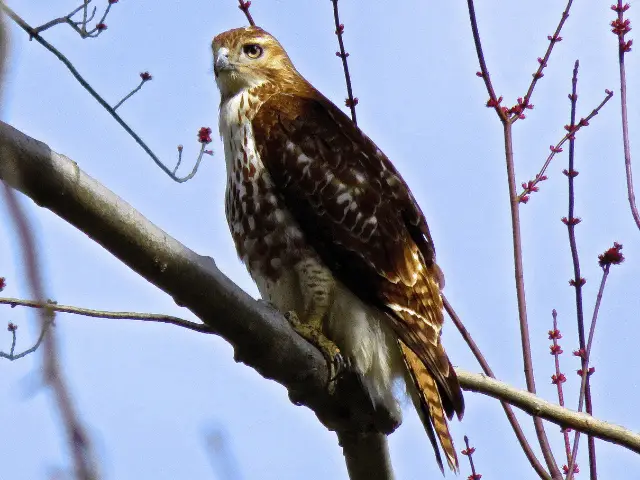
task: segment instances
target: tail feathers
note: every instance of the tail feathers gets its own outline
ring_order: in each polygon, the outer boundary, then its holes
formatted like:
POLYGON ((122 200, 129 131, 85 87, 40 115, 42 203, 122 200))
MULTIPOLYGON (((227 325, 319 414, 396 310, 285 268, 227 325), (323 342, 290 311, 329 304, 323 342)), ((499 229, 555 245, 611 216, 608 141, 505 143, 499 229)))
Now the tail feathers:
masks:
POLYGON ((436 439, 437 438, 444 453, 449 467, 452 471, 457 472, 459 467, 458 459, 445 415, 442 402, 436 381, 416 354, 402 342, 400 342, 403 357, 407 370, 407 386, 424 427, 433 447, 438 465, 444 474, 444 469, 440 451, 436 439))

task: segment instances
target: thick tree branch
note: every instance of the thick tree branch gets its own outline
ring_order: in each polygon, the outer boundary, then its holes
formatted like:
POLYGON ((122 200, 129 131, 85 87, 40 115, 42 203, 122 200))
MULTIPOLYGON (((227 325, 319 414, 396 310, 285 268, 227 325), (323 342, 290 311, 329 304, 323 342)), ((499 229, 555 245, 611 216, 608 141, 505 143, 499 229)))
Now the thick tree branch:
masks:
POLYGON ((362 434, 350 432, 338 431, 338 438, 343 451, 350 480, 394 480, 394 476, 389 453, 388 446, 385 435, 380 433, 368 433, 362 434))
POLYGON ((293 403, 309 406, 329 429, 353 432, 381 431, 388 434, 398 426, 399 420, 379 408, 374 410, 358 381, 350 375, 342 376, 335 395, 329 395, 326 388, 328 373, 326 364, 320 352, 295 333, 283 316, 269 307, 253 299, 218 270, 213 259, 196 254, 150 222, 132 207, 98 182, 82 172, 75 162, 50 150, 47 146, 0 122, 0 178, 32 198, 36 204, 47 208, 82 231, 143 277, 173 297, 178 304, 187 308, 235 347, 235 359, 251 366, 265 377, 276 380, 287 388, 293 403))

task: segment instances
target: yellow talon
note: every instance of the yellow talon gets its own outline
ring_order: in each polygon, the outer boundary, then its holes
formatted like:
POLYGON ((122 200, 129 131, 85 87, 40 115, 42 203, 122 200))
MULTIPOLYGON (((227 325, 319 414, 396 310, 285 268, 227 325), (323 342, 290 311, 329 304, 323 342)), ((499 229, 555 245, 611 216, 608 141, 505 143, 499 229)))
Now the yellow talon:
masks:
POLYGON ((327 388, 330 394, 334 393, 338 378, 344 366, 343 358, 338 347, 330 340, 326 337, 319 327, 313 321, 303 323, 293 311, 285 312, 285 317, 295 331, 306 340, 320 350, 327 362, 329 373, 327 388))

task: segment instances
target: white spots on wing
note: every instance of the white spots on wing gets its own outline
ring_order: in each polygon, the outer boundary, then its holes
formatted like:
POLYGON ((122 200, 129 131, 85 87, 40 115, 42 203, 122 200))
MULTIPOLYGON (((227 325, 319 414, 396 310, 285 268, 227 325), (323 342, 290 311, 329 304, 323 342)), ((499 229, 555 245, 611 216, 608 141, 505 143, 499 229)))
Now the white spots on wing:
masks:
POLYGON ((275 219, 278 223, 284 223, 284 222, 286 218, 285 212, 281 209, 276 209, 273 214, 273 215, 275 219))
POLYGON ((285 234, 288 238, 293 239, 300 239, 303 237, 302 233, 298 227, 297 226, 289 225, 285 230, 285 234))
MULTIPOLYGON (((347 191, 340 194, 336 197, 336 202, 340 205, 346 202, 352 202, 353 198, 351 194, 347 191)), ((343 184, 340 185, 342 186, 344 190, 343 184)))
POLYGON ((288 140, 285 145, 286 150, 289 152, 294 152, 296 149, 296 145, 292 142, 289 140, 288 140))
POLYGON ((298 163, 308 164, 312 162, 314 160, 303 153, 299 155, 297 159, 298 163))
POLYGON ((270 192, 265 196, 265 200, 270 204, 273 205, 277 205, 278 201, 276 195, 270 192))
POLYGON ((365 242, 370 240, 376 230, 378 225, 378 221, 375 216, 371 216, 365 220, 362 230, 360 234, 365 242))
POLYGON ((359 184, 363 184, 365 182, 366 178, 362 173, 358 172, 354 172, 354 176, 356 180, 359 184))
POLYGON ((416 311, 408 307, 401 305, 393 303, 389 304, 387 304, 387 308, 388 307, 395 311, 400 313, 404 312, 416 317, 421 318, 416 311))

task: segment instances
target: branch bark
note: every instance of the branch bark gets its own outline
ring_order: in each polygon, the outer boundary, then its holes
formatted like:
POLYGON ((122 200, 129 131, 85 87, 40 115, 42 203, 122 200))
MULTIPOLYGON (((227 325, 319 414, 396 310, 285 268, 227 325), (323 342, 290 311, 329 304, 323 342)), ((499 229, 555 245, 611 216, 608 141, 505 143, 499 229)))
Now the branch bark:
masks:
POLYGON ((388 445, 385 435, 380 433, 364 433, 364 434, 342 431, 337 432, 339 441, 342 448, 350 480, 394 480, 394 476, 389 453, 388 445))
MULTIPOLYGON (((391 433, 401 422, 387 411, 372 406, 358 379, 349 374, 342 376, 333 395, 327 393, 328 369, 320 352, 294 332, 283 316, 263 303, 256 301, 238 287, 217 268, 212 258, 198 255, 154 225, 131 206, 81 170, 75 162, 50 150, 48 146, 23 134, 10 126, 0 122, 0 179, 32 198, 37 205, 47 208, 86 234, 136 272, 174 298, 177 304, 186 307, 234 347, 234 358, 252 367, 266 378, 273 379, 287 388, 292 402, 305 405, 314 411, 320 420, 328 429, 355 434, 373 432, 391 433)), ((392 479, 392 472, 388 471, 383 478, 392 479)), ((387 441, 380 436, 378 448, 387 441)))
POLYGON ((459 381, 464 390, 482 393, 507 402, 533 416, 543 418, 562 427, 568 427, 581 432, 624 447, 636 453, 640 453, 640 434, 635 433, 621 426, 606 422, 584 413, 574 411, 546 401, 526 391, 517 389, 503 382, 481 374, 474 374, 456 367, 459 381))

